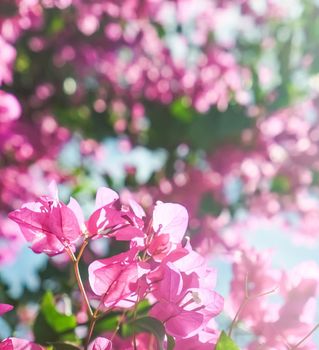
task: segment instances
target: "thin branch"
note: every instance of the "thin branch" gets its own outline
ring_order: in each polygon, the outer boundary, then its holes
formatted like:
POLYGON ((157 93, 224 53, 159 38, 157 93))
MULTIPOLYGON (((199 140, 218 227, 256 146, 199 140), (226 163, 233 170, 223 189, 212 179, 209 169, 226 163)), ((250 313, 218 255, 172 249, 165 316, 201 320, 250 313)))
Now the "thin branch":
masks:
POLYGON ((309 333, 296 344, 290 348, 290 350, 294 350, 296 349, 308 339, 319 327, 319 324, 317 324, 309 333))
POLYGON ((78 257, 76 257, 70 248, 65 248, 66 251, 70 257, 71 260, 73 264, 74 273, 76 278, 77 283, 83 299, 86 305, 86 307, 91 317, 93 316, 93 312, 86 292, 84 287, 79 269, 79 263, 85 249, 88 243, 88 239, 85 239, 81 247, 79 252, 78 257))
POLYGON ((245 296, 236 313, 234 318, 231 323, 228 333, 228 336, 231 337, 232 332, 236 323, 237 323, 240 313, 241 313, 248 303, 250 301, 254 299, 268 295, 275 292, 278 288, 276 287, 269 291, 259 293, 259 294, 254 295, 250 296, 249 294, 248 281, 248 274, 246 274, 245 279, 245 296))

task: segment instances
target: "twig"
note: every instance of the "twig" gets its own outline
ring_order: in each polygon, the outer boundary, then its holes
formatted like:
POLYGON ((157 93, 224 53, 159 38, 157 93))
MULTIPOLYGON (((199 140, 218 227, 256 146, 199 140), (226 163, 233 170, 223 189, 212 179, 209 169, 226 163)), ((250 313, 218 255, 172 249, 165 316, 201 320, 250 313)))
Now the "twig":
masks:
POLYGON ((231 324, 228 332, 228 336, 231 337, 232 332, 235 325, 236 324, 240 314, 246 306, 248 302, 254 299, 268 295, 275 292, 277 289, 277 287, 272 289, 272 290, 264 292, 251 296, 249 295, 248 284, 248 274, 246 274, 245 281, 245 295, 244 299, 240 305, 231 324))
POLYGON ((319 327, 319 324, 317 324, 309 333, 296 344, 291 347, 290 346, 290 350, 294 350, 296 349, 310 337, 319 327))
POLYGON ((77 258, 69 247, 65 249, 73 263, 73 267, 77 283, 83 299, 86 305, 86 306, 91 318, 93 316, 93 312, 89 302, 89 300, 82 281, 81 275, 79 269, 79 263, 85 249, 88 243, 88 239, 85 239, 83 242, 78 255, 77 258))

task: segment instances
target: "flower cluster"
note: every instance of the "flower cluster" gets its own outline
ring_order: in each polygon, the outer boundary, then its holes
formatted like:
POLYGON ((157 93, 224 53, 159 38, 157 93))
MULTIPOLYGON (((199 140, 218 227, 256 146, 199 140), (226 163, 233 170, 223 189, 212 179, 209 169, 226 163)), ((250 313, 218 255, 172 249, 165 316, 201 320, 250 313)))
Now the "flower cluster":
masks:
MULTIPOLYGON (((75 253, 77 246, 81 245, 81 255, 88 241, 105 237, 129 242, 129 250, 105 259, 93 261, 88 267, 89 281, 93 293, 92 302, 87 304, 87 308, 91 311, 91 304, 97 305, 92 315, 94 320, 103 313, 118 310, 134 310, 142 300, 148 300, 151 307, 148 315, 162 322, 168 335, 174 338, 177 349, 196 345, 197 349, 206 349, 208 344, 216 344, 219 333, 215 328, 213 319, 223 310, 223 298, 214 291, 216 280, 216 272, 207 265, 206 259, 193 250, 188 239, 184 237, 188 223, 188 214, 185 208, 179 204, 158 202, 154 208, 152 217, 148 217, 141 206, 132 200, 126 207, 120 204, 118 194, 109 188, 99 188, 96 197, 96 209, 86 221, 77 201, 72 198, 67 206, 59 200, 56 187, 52 184, 50 188, 51 195, 40 197, 37 201, 24 204, 21 208, 10 213, 9 217, 19 225, 24 236, 35 253, 43 252, 51 256, 67 251, 73 262, 78 263, 75 253)), ((109 348, 111 341, 106 340, 103 349, 109 348)), ((151 341, 148 336, 138 340, 151 341)), ((91 336, 94 326, 88 330, 91 336)), ((82 285, 82 293, 86 295, 82 285)))

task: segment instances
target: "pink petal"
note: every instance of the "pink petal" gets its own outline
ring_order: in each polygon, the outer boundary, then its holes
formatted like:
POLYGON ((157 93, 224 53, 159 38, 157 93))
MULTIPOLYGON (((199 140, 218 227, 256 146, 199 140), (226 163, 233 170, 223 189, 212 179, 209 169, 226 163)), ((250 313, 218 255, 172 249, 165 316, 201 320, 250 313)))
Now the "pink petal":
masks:
MULTIPOLYGON (((113 228, 118 225, 127 224, 126 220, 122 216, 122 212, 113 208, 109 206, 105 206, 100 208, 93 212, 89 219, 87 223, 87 228, 90 235, 95 235, 100 233, 103 234, 103 231, 113 228)), ((108 232, 104 232, 105 235, 108 232)))
POLYGON ((186 231, 188 224, 188 214, 186 208, 181 205, 173 203, 167 203, 157 202, 153 214, 153 227, 156 233, 157 232, 170 234, 172 244, 173 243, 180 243, 186 231))
MULTIPOLYGON (((17 99, 14 95, 8 93, 0 90, 0 123, 4 123, 11 122, 21 117, 21 107, 17 99)), ((0 78, 0 86, 1 84, 1 76, 0 78)))
POLYGON ((102 187, 98 189, 96 196, 96 205, 95 203, 96 209, 98 209, 107 205, 110 204, 118 199, 119 199, 119 195, 116 192, 109 188, 103 187, 102 187))
POLYGON ((59 201, 58 190, 57 184, 54 180, 52 181, 51 181, 48 187, 49 191, 49 197, 50 197, 55 200, 58 201, 59 201))
POLYGON ((164 300, 168 302, 173 302, 180 299, 180 295, 182 291, 183 287, 183 282, 181 274, 177 271, 171 263, 167 263, 164 268, 163 276, 159 283, 158 287, 154 293, 157 299, 164 300))
POLYGON ((135 290, 138 276, 137 263, 135 259, 136 251, 131 250, 117 255, 110 258, 94 261, 89 267, 89 279, 90 285, 94 293, 99 296, 102 296, 104 304, 108 307, 113 306, 128 297, 130 297, 135 290))
POLYGON ((182 310, 180 314, 176 316, 171 318, 165 323, 165 327, 168 333, 173 336, 178 337, 186 338, 191 337, 198 333, 204 322, 204 317, 200 314, 195 312, 182 310))
POLYGON ((134 200, 129 200, 129 204, 134 213, 137 217, 141 219, 146 216, 146 214, 143 208, 134 200))
POLYGON ((112 350, 112 343, 109 339, 102 337, 98 337, 90 344, 89 349, 90 350, 112 350))
POLYGON ((196 334, 202 326, 204 321, 204 316, 196 312, 184 310, 175 304, 163 302, 159 302, 153 306, 150 315, 158 319, 164 323, 166 330, 169 334, 176 337, 187 338, 192 336, 196 334))
POLYGON ((12 310, 13 308, 13 306, 9 304, 0 304, 0 316, 12 310))
POLYGON ((11 337, 12 338, 7 338, 0 342, 0 350, 44 350, 44 348, 39 345, 24 339, 22 339, 11 337))
POLYGON ((71 209, 67 207, 64 203, 56 201, 48 197, 42 197, 36 202, 26 203, 22 208, 14 211, 9 214, 9 218, 19 224, 21 230, 25 237, 31 244, 31 248, 37 253, 44 252, 50 255, 55 255, 62 251, 64 246, 68 245, 72 247, 74 244, 82 235, 77 218, 71 209))
POLYGON ((71 197, 68 205, 66 206, 72 210, 76 217, 78 221, 80 228, 84 227, 85 223, 85 221, 82 209, 79 204, 75 199, 71 197))

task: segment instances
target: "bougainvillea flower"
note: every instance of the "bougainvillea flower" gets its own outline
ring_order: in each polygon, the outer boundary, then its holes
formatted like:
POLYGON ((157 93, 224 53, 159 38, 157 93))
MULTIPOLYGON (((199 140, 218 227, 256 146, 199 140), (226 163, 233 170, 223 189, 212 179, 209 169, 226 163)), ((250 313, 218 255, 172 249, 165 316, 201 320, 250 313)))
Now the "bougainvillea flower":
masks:
POLYGON ((90 344, 89 349, 90 350, 112 350, 112 343, 109 339, 102 337, 98 337, 90 344))
POLYGON ((151 316, 155 317, 164 323, 166 331, 171 335, 178 338, 185 338, 190 337, 196 334, 200 329, 203 326, 204 318, 202 314, 194 312, 185 310, 180 306, 173 303, 163 301, 154 305, 151 312, 151 316))
POLYGON ((219 331, 216 330, 216 324, 213 318, 206 325, 204 329, 199 331, 196 335, 188 338, 182 338, 176 339, 174 350, 196 349, 197 350, 209 350, 213 349, 213 345, 217 343, 219 336, 219 331))
POLYGON ((9 337, 11 338, 7 338, 0 342, 0 350, 44 350, 44 348, 43 347, 39 345, 24 339, 15 338, 13 337, 9 337))
POLYGON ((173 203, 165 203, 158 201, 154 209, 153 214, 153 228, 156 233, 161 234, 169 234, 170 238, 170 242, 177 244, 181 242, 185 234, 188 224, 188 213, 185 207, 179 204, 173 203))
POLYGON ((9 304, 0 304, 0 316, 12 310, 13 308, 13 306, 9 304))
POLYGON ((97 260, 90 264, 89 269, 89 279, 90 285, 94 293, 101 298, 104 305, 108 308, 116 306, 121 306, 124 302, 129 302, 136 291, 137 287, 138 271, 137 260, 136 256, 137 250, 131 249, 130 251, 116 255, 107 259, 97 260))
POLYGON ((45 253, 51 256, 61 253, 66 248, 74 248, 75 243, 82 235, 77 218, 73 211, 66 205, 58 199, 56 194, 51 197, 47 196, 40 197, 36 202, 31 202, 24 204, 21 208, 10 213, 8 217, 19 225, 22 232, 27 241, 31 243, 31 249, 36 253, 45 253))
POLYGON ((153 294, 158 301, 153 307, 150 314, 163 322, 168 333, 176 337, 185 338, 191 337, 204 327, 208 320, 207 315, 211 318, 220 313, 223 307, 223 298, 213 291, 205 288, 197 288, 200 284, 198 277, 195 273, 190 277, 179 271, 170 263, 162 267, 162 277, 159 281, 156 276, 154 283, 155 286, 153 294))
POLYGON ((163 267, 162 278, 157 284, 156 289, 152 292, 158 301, 153 307, 151 311, 151 315, 163 322, 168 333, 173 336, 185 338, 186 336, 190 337, 195 334, 202 327, 204 320, 204 316, 196 311, 185 310, 183 301, 187 292, 183 283, 183 279, 181 273, 175 269, 171 264, 169 264, 163 267))
POLYGON ((90 237, 104 236, 113 237, 118 240, 130 240, 138 236, 142 237, 143 235, 142 231, 138 228, 134 226, 134 219, 132 213, 127 211, 126 209, 120 206, 118 194, 109 188, 102 187, 98 189, 96 197, 96 209, 86 222, 86 226, 87 232, 90 237))
POLYGON ((131 219, 135 228, 144 233, 144 241, 141 240, 142 235, 138 235, 136 234, 137 238, 133 240, 135 245, 137 246, 146 248, 149 255, 156 261, 161 261, 164 257, 181 243, 186 231, 188 223, 188 214, 186 208, 181 205, 174 203, 165 203, 158 201, 154 208, 152 218, 146 218, 144 210, 139 205, 133 201, 130 202, 131 214, 131 219))
POLYGON ((0 123, 10 122, 19 118, 21 114, 21 107, 16 97, 11 94, 5 92, 1 90, 0 91, 0 123))

